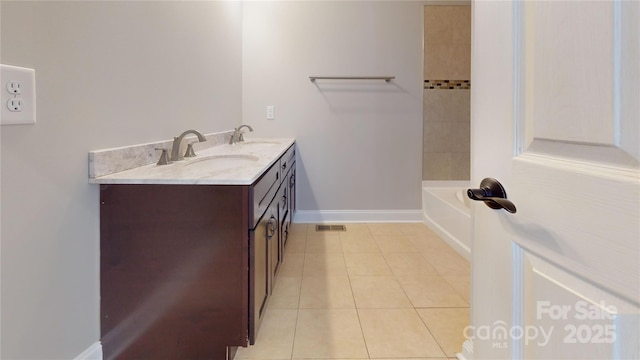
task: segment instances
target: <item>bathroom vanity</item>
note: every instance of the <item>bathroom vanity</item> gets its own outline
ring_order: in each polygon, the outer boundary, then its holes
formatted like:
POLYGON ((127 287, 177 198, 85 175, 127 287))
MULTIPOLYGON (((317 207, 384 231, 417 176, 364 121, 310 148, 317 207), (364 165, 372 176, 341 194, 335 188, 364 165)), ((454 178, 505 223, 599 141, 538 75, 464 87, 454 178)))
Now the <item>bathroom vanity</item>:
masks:
POLYGON ((104 358, 167 359, 232 359, 238 346, 246 346, 254 343, 282 261, 290 222, 295 212, 296 185, 295 143, 292 138, 242 144, 217 146, 198 153, 197 157, 164 166, 151 165, 95 178, 90 181, 100 184, 100 210, 101 336, 104 358))

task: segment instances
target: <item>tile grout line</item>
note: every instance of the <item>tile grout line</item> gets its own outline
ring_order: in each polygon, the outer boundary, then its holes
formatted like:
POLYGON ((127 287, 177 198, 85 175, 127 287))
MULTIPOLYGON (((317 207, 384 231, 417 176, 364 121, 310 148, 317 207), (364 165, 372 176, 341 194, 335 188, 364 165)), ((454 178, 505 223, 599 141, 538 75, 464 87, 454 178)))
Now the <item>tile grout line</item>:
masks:
POLYGON ((303 261, 302 268, 300 276, 300 286, 298 292, 298 298, 296 308, 296 322, 294 328, 293 340, 291 345, 290 360, 294 359, 294 353, 296 341, 295 342, 298 329, 298 322, 300 318, 300 304, 302 288, 302 281, 304 272, 304 268, 306 260, 306 244, 308 235, 305 228, 304 239, 304 244, 303 261))
MULTIPOLYGON (((367 341, 361 321, 359 308, 355 298, 355 294, 353 290, 352 281, 351 275, 349 274, 345 256, 344 255, 344 249, 343 251, 343 257, 345 260, 345 268, 347 271, 347 275, 349 280, 349 284, 351 291, 351 293, 353 300, 360 329, 364 343, 367 354, 367 358, 371 360, 371 355, 369 350, 369 346, 367 343, 367 341)), ((367 232, 371 233, 368 227, 368 226, 367 227, 367 232)))
POLYGON ((414 311, 425 327, 440 349, 445 356, 445 358, 448 358, 448 354, 446 352, 438 339, 434 334, 430 328, 426 323, 424 319, 420 315, 415 307, 414 306, 414 311))
MULTIPOLYGON (((441 351, 445 358, 449 358, 449 356, 445 350, 441 342, 435 335, 431 329, 420 315, 416 306, 409 296, 397 277, 397 275, 390 266, 385 252, 381 251, 382 256, 393 275, 395 280, 400 284, 400 287, 407 298, 411 304, 415 314, 416 314, 431 336, 441 351)), ((416 248, 416 252, 412 252, 418 254, 431 266, 435 269, 437 274, 440 275, 446 282, 446 279, 430 261, 423 255, 421 251, 414 246, 416 248)), ((400 235, 406 237, 408 236, 405 233, 401 231, 400 234, 388 234, 393 236, 400 235)), ((457 294, 458 292, 447 280, 447 282, 457 294)), ((374 235, 374 240, 377 242, 374 235)))
POLYGON ((293 340, 291 345, 291 349, 289 359, 293 359, 294 353, 296 336, 297 332, 299 316, 300 315, 299 308, 299 304, 298 307, 296 310, 296 320, 294 328, 293 340))
POLYGON ((298 329, 298 323, 300 316, 300 305, 302 289, 302 281, 304 272, 304 268, 306 260, 306 249, 307 237, 308 235, 305 230, 304 241, 304 248, 305 252, 303 254, 303 261, 302 268, 300 276, 300 286, 298 292, 298 297, 296 309, 296 323, 294 329, 293 340, 291 348, 290 359, 294 359, 294 353, 296 341, 295 342, 298 329))
POLYGON ((382 256, 393 277, 400 287, 403 293, 413 308, 415 309, 416 307, 410 296, 407 293, 404 287, 391 267, 388 262, 387 258, 383 252, 381 251, 382 256))
MULTIPOLYGON (((470 305, 466 298, 463 295, 447 278, 445 274, 438 270, 438 267, 434 266, 424 254, 420 251, 419 252, 420 256, 430 265, 435 269, 437 274, 445 280, 453 289, 459 296, 462 299, 469 305, 470 305)), ((466 275, 467 274, 463 275, 466 276, 470 277, 470 274, 466 275)), ((459 274, 453 274, 453 276, 454 276, 459 274)), ((462 273, 458 275, 462 276, 462 273)))
MULTIPOLYGON (((405 289, 400 283, 396 273, 391 269, 385 252, 381 251, 375 238, 367 224, 365 224, 367 231, 365 233, 372 237, 380 254, 382 255, 386 265, 390 270, 394 280, 399 284, 402 291, 409 301, 414 311, 418 317, 438 346, 446 359, 452 358, 445 352, 444 347, 427 324, 424 318, 418 312, 419 309, 469 309, 469 306, 449 306, 427 307, 416 307, 408 296, 405 289)), ((298 325, 300 318, 301 303, 302 287, 302 280, 304 277, 304 270, 307 265, 307 242, 309 238, 309 231, 303 233, 305 243, 304 245, 303 260, 300 279, 300 286, 298 290, 297 297, 296 318, 290 355, 289 359, 294 359, 294 353, 296 338, 298 334, 298 325)), ((353 276, 349 274, 346 262, 346 258, 342 242, 340 240, 340 253, 343 258, 343 262, 346 270, 353 303, 354 304, 359 325, 367 354, 367 358, 372 359, 367 341, 364 335, 364 331, 359 311, 362 309, 370 309, 358 307, 356 300, 352 282, 353 276)), ((449 282, 443 274, 439 272, 416 246, 416 251, 411 253, 418 253, 427 263, 435 268, 436 274, 443 278, 455 292, 461 295, 457 289, 449 282)), ((379 234, 385 236, 407 236, 409 235, 401 231, 399 234, 379 234)), ((396 309, 408 309, 405 306, 396 309)), ((416 236, 421 236, 417 233, 416 236)), ((340 236, 337 237, 342 240, 340 236)))
MULTIPOLYGON (((400 286, 400 288, 409 301, 414 312, 418 317, 429 333, 438 346, 438 347, 447 358, 448 356, 444 349, 438 340, 424 320, 418 311, 416 306, 409 296, 398 278, 398 277, 389 264, 384 252, 380 251, 382 252, 382 257, 389 268, 389 269, 393 275, 393 277, 400 286)), ((418 250, 418 252, 423 259, 424 257, 418 250)), ((432 264, 425 259, 430 266, 432 264)))

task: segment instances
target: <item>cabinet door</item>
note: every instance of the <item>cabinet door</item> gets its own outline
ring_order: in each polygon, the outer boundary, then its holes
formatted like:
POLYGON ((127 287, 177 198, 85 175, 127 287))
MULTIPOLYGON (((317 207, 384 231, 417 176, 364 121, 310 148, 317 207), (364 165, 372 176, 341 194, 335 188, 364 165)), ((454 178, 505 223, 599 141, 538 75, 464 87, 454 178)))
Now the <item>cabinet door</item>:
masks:
POLYGON ((295 213, 296 209, 296 165, 295 160, 291 165, 289 175, 287 179, 284 180, 288 182, 287 184, 289 187, 288 195, 289 215, 291 221, 293 221, 293 217, 295 213))
POLYGON ((249 277, 247 273, 249 255, 247 246, 248 220, 247 212, 248 190, 245 186, 126 184, 100 186, 100 288, 101 340, 104 359, 223 359, 228 345, 246 346, 249 299, 247 292, 249 277))
POLYGON ((267 239, 268 239, 267 243, 269 255, 269 267, 270 271, 269 278, 269 293, 272 293, 275 281, 277 271, 279 270, 280 244, 278 213, 279 202, 274 200, 267 214, 269 215, 267 239))
POLYGON ((289 201, 289 187, 287 182, 290 172, 286 172, 288 173, 283 177, 284 181, 278 194, 276 199, 279 199, 280 203, 278 209, 278 218, 280 226, 279 253, 279 261, 282 262, 283 260, 284 245, 285 245, 287 238, 288 227, 289 201))
POLYGON ((265 311, 269 292, 270 274, 268 256, 268 244, 271 224, 269 214, 265 214, 259 222, 254 231, 250 232, 251 236, 250 253, 250 279, 249 334, 250 344, 253 345, 265 311))
POLYGON ((290 225, 290 213, 287 209, 282 215, 281 213, 280 226, 281 231, 280 234, 281 249, 280 258, 281 263, 283 261, 284 253, 284 249, 287 243, 289 233, 290 225))

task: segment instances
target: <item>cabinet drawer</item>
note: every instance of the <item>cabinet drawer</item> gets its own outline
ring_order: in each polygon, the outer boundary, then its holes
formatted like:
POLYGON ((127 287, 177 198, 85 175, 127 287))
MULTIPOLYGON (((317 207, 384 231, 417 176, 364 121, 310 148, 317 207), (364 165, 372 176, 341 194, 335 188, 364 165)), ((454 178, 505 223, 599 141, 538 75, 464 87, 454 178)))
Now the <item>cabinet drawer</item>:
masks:
POLYGON ((295 160, 295 144, 294 144, 286 151, 280 159, 280 165, 281 177, 285 178, 284 177, 287 172, 291 167, 293 164, 295 160))
POLYGON ((260 218, 267 208, 274 197, 279 187, 281 175, 279 169, 278 162, 268 169, 259 180, 251 187, 249 203, 252 204, 253 211, 250 211, 249 218, 249 228, 253 229, 260 218))

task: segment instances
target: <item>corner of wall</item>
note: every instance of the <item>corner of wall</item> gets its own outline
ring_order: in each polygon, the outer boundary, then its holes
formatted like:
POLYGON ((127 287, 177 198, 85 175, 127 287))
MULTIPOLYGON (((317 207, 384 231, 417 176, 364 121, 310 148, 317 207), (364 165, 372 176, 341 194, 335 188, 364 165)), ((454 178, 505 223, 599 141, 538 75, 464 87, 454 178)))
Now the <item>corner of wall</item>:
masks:
POLYGON ((103 359, 103 355, 101 343, 99 341, 94 343, 80 354, 73 359, 75 360, 101 360, 103 359))

